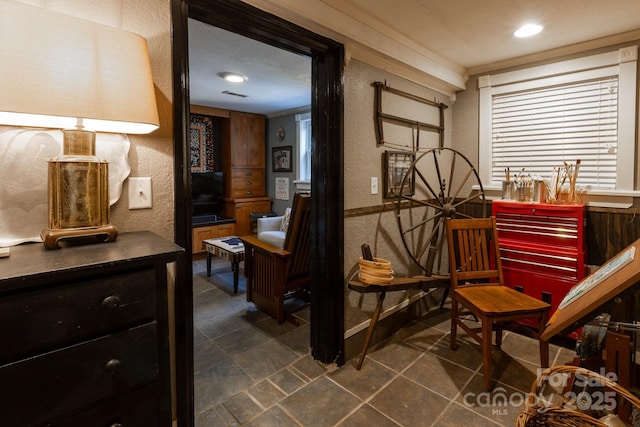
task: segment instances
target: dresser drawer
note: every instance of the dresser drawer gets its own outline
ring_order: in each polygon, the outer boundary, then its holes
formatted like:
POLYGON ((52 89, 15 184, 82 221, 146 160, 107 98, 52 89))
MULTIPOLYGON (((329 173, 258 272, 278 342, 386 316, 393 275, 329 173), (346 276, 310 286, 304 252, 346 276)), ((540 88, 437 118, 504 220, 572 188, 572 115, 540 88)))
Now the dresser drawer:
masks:
POLYGON ((232 171, 232 181, 241 180, 265 180, 265 173, 264 169, 250 169, 234 168, 232 171))
POLYGON ((0 298, 0 364, 43 351, 48 351, 83 340, 96 337, 153 319, 156 309, 155 271, 150 269, 135 272, 115 275, 89 281, 85 281, 55 286, 48 288, 6 296, 0 298))
POLYGON ((0 367, 0 383, 7 392, 2 395, 2 424, 9 426, 24 426, 42 423, 68 413, 76 412, 91 405, 131 391, 156 381, 158 374, 157 337, 156 324, 154 322, 145 325, 25 360, 0 367))
POLYGON ((232 192, 231 194, 232 198, 259 197, 265 195, 265 184, 264 180, 255 180, 251 181, 245 180, 244 181, 234 182, 232 192))
POLYGON ((158 413, 159 409, 158 400, 158 387, 157 382, 130 393, 126 394, 116 399, 97 406, 73 416, 62 420, 58 422, 48 422, 46 427, 67 427, 90 426, 110 427, 113 426, 131 427, 140 426, 159 426, 158 419, 158 413))

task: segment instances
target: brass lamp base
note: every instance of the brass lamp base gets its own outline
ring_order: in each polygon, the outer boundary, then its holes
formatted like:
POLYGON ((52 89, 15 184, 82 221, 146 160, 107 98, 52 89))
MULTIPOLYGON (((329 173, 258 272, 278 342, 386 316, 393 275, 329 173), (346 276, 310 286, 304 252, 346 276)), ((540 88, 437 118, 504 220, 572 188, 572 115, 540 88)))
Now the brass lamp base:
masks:
POLYGON ((46 249, 56 249, 65 246, 70 246, 74 244, 95 243, 104 243, 117 240, 118 231, 115 226, 109 224, 104 226, 92 227, 88 227, 64 229, 44 229, 41 233, 41 238, 46 249))
POLYGON ((41 238, 46 248, 52 249, 79 244, 108 242, 116 240, 118 232, 116 227, 109 223, 109 201, 108 168, 107 162, 98 160, 95 155, 95 133, 80 129, 64 130, 63 153, 61 157, 50 160, 48 164, 48 205, 49 217, 48 226, 41 233, 41 238))

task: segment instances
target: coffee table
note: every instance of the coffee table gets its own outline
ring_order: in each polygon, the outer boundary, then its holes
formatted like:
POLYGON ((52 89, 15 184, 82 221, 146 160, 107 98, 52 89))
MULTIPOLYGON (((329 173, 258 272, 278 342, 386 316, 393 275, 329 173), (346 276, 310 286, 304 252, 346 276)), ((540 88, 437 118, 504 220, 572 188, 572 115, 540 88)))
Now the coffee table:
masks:
POLYGON ((210 277, 211 267, 211 256, 214 255, 230 261, 233 273, 234 273, 234 294, 236 294, 238 289, 239 267, 239 263, 244 260, 244 246, 237 236, 228 236, 220 238, 208 239, 203 241, 203 249, 205 249, 207 254, 207 276, 210 277))

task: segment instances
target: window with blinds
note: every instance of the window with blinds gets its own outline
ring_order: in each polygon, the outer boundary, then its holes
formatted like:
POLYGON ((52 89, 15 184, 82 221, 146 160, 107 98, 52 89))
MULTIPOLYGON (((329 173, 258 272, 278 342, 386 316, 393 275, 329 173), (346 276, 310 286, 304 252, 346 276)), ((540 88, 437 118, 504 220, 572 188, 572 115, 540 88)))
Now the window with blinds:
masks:
POLYGON ((636 192, 637 127, 638 119, 636 111, 638 46, 634 45, 598 54, 484 76, 478 78, 479 100, 479 174, 485 188, 500 189, 508 167, 512 177, 523 170, 533 177, 549 180, 555 169, 563 167, 565 162, 574 166, 580 159, 580 166, 577 183, 578 190, 593 203, 627 205, 636 192))
POLYGON ((618 116, 618 75, 599 78, 507 93, 493 94, 492 99, 492 181, 504 180, 506 169, 517 172, 524 168, 530 176, 549 177, 553 170, 565 162, 575 164, 577 159, 582 160, 578 177, 578 185, 606 189, 615 189, 617 172, 618 116))

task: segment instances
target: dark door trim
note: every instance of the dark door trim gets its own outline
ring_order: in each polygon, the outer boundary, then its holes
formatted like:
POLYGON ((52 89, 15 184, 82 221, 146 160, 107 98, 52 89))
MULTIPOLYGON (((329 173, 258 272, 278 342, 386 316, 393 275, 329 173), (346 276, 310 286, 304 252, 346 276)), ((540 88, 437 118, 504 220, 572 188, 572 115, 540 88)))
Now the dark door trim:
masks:
MULTIPOLYGON (((237 0, 172 0, 173 72, 174 84, 173 94, 174 118, 175 240, 191 254, 191 215, 188 132, 189 126, 188 43, 188 17, 294 52, 310 56, 312 60, 312 206, 311 241, 312 265, 310 341, 312 357, 324 363, 344 364, 344 278, 343 255, 344 226, 343 215, 343 78, 344 50, 342 45, 237 0)), ((189 255, 187 261, 177 265, 175 294, 177 419, 179 426, 192 426, 194 410, 193 399, 193 315, 192 270, 189 255)))

